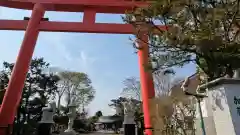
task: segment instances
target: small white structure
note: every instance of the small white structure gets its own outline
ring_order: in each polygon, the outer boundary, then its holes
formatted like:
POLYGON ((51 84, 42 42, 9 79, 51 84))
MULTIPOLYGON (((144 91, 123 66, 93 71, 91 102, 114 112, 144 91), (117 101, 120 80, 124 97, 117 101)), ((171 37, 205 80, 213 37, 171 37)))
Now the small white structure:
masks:
MULTIPOLYGON (((198 91, 205 91, 205 93, 208 97, 204 98, 201 102, 201 106, 206 132, 207 135, 240 135, 240 127, 239 129, 240 123, 240 78, 239 71, 235 73, 234 78, 221 78, 211 81, 204 85, 201 85, 198 89, 198 91)), ((173 87, 172 90, 171 96, 176 97, 182 101, 188 100, 191 101, 190 97, 185 95, 181 87, 182 83, 187 82, 186 84, 190 83, 187 89, 190 93, 196 93, 197 86, 200 84, 199 77, 196 73, 188 78, 190 82, 185 81, 173 87)), ((197 106, 195 126, 196 130, 196 135, 202 135, 201 122, 198 108, 197 106)))
POLYGON ((38 123, 54 123, 53 118, 54 115, 56 111, 56 103, 54 102, 50 102, 52 103, 49 103, 47 107, 43 107, 42 110, 43 114, 40 122, 38 123))
MULTIPOLYGON (((240 123, 240 79, 228 78, 220 78, 201 86, 200 89, 207 89, 206 93, 207 93, 208 97, 203 100, 202 109, 203 107, 204 117, 204 121, 206 126, 207 132, 207 134, 216 135, 240 135, 240 127, 239 129, 240 123)), ((197 132, 197 135, 202 133, 201 132, 197 132)))

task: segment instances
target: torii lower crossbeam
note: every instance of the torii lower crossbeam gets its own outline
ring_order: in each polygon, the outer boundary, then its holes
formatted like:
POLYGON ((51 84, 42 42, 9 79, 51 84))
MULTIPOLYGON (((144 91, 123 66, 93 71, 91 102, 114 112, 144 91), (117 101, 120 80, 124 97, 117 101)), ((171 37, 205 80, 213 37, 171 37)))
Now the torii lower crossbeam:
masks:
MULTIPOLYGON (((39 31, 54 32, 74 32, 93 33, 99 33, 118 34, 133 34, 134 30, 134 28, 129 24, 116 24, 100 23, 88 24, 80 22, 58 22, 44 21, 40 23, 39 27, 39 31)), ((22 20, 0 20, 0 29, 3 30, 26 30, 28 23, 28 21, 22 20)))

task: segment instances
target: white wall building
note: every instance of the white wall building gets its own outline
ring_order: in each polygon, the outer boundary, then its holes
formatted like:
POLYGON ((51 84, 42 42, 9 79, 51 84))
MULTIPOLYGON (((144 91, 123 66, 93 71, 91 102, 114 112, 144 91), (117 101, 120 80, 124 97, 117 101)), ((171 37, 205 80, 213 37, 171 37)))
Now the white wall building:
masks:
MULTIPOLYGON (((221 78, 211 82, 207 85, 206 85, 200 88, 202 89, 206 89, 207 87, 206 93, 208 97, 204 98, 201 103, 201 109, 202 109, 205 126, 206 132, 207 135, 240 135, 240 83, 240 79, 233 79, 221 78)), ((201 121, 200 120, 199 111, 197 108, 195 125, 196 129, 196 135, 202 135, 201 121)), ((182 97, 183 100, 187 98, 186 96, 180 88, 180 86, 175 86, 175 88, 173 88, 172 96, 175 96, 182 97)), ((199 83, 199 81, 193 75, 192 79, 192 82, 189 87, 189 91, 194 92, 195 92, 199 83)))

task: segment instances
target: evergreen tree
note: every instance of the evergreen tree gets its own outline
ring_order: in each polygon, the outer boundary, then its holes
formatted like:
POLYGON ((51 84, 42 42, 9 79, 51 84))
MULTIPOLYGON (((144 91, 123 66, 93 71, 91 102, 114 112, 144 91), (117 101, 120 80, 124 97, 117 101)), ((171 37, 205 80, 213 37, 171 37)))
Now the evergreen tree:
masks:
MULTIPOLYGON (((49 67, 49 63, 45 62, 43 58, 36 58, 32 60, 26 79, 23 90, 22 97, 18 110, 16 117, 15 118, 13 135, 33 135, 35 132, 38 121, 40 121, 42 112, 42 108, 47 104, 49 100, 54 98, 55 93, 57 90, 57 81, 59 80, 58 76, 57 76, 50 74, 46 74, 45 75, 44 70, 49 67)), ((14 66, 14 63, 3 62, 3 69, 1 72, 1 89, 4 90, 7 86, 12 71, 14 66)))

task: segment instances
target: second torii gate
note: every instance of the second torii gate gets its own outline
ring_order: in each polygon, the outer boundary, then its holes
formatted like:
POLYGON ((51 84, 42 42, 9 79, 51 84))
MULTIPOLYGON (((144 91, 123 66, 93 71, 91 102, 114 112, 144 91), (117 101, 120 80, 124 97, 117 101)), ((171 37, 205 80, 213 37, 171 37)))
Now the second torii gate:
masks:
MULTIPOLYGON (((149 4, 146 2, 123 0, 5 0, 0 2, 0 6, 23 9, 32 10, 31 17, 27 20, 0 20, 0 30, 26 30, 24 38, 9 82, 0 110, 0 126, 13 125, 14 117, 22 95, 22 90, 24 86, 24 82, 27 74, 34 50, 38 36, 40 31, 61 32, 74 32, 97 33, 124 34, 134 34, 134 28, 129 24, 98 23, 95 23, 95 17, 97 13, 103 13, 122 14, 129 10, 133 10, 133 8, 146 6, 149 4), (45 11, 58 11, 79 12, 83 12, 84 14, 83 22, 61 22, 49 21, 44 19, 44 15, 45 11)), ((152 74, 145 70, 144 65, 148 64, 149 54, 148 44, 146 44, 148 41, 148 36, 143 34, 138 37, 142 40, 137 41, 141 48, 138 52, 139 63, 140 73, 140 78, 142 93, 143 106, 146 135, 152 135, 149 109, 149 103, 148 99, 155 96, 153 83, 152 74)), ((1 129, 0 130, 0 135, 5 135, 1 129)))

